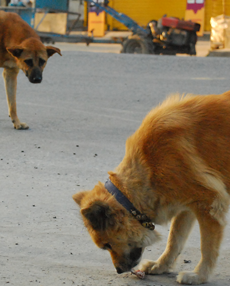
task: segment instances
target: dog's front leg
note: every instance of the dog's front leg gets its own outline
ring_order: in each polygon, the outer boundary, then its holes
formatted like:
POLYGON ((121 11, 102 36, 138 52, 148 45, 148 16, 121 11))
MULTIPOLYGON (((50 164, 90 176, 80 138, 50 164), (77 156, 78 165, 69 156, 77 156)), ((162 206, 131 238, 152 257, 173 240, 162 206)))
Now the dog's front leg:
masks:
POLYGON ((207 282, 208 278, 214 267, 219 253, 219 249, 221 242, 223 234, 224 226, 222 225, 214 218, 211 215, 204 212, 200 212, 197 217, 200 226, 201 240, 201 252, 202 256, 200 261, 193 271, 180 272, 177 278, 177 282, 184 284, 191 284, 195 285, 200 284, 207 282))
POLYGON ((3 75, 4 80, 5 84, 5 88, 7 97, 8 107, 9 116, 10 116, 13 123, 15 129, 28 129, 29 127, 26 123, 22 123, 18 118, 17 114, 16 101, 17 78, 17 77, 19 70, 18 68, 4 68, 3 75))
POLYGON ((156 274, 169 273, 172 269, 175 261, 182 250, 195 220, 195 216, 192 212, 188 211, 183 211, 172 219, 169 235, 166 248, 164 252, 157 261, 143 260, 140 264, 138 268, 142 271, 148 274, 156 274))

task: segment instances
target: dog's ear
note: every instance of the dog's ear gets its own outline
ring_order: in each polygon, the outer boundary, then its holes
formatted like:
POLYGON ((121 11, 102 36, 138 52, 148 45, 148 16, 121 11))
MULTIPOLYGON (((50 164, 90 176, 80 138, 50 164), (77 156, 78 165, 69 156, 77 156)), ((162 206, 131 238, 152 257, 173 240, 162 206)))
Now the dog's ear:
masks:
POLYGON ((84 191, 77 193, 72 196, 73 200, 80 206, 81 206, 81 202, 84 197, 86 194, 87 193, 89 193, 87 191, 84 191))
POLYGON ((57 48, 52 46, 46 46, 46 49, 48 56, 49 57, 56 53, 58 53, 61 57, 62 55, 60 49, 57 48))
POLYGON ((19 58, 21 55, 23 51, 23 49, 19 46, 14 46, 10 48, 6 48, 7 51, 14 57, 19 58))
POLYGON ((110 209, 109 205, 105 203, 100 201, 96 201, 90 206, 81 210, 82 215, 89 221, 91 225, 94 230, 98 230, 102 231, 109 227, 114 225, 115 221, 110 209))

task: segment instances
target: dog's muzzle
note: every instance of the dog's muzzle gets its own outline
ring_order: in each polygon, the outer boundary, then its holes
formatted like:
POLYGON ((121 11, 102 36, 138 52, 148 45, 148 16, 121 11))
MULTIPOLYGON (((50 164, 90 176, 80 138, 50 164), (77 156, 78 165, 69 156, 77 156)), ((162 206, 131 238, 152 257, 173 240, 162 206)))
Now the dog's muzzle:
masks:
POLYGON ((120 274, 129 271, 134 267, 140 263, 138 262, 140 262, 143 250, 142 248, 133 248, 127 256, 123 258, 123 261, 121 261, 117 264, 115 266, 117 273, 120 274))
POLYGON ((29 76, 28 77, 30 82, 33 83, 41 83, 42 79, 42 73, 40 69, 36 67, 34 68, 33 68, 29 76))

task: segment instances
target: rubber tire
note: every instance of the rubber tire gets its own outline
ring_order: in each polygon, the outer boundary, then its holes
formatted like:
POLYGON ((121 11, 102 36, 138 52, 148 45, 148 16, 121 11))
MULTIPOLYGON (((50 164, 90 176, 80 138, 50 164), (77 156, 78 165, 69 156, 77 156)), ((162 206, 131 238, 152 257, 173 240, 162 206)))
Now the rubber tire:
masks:
POLYGON ((123 44, 122 53, 141 54, 152 54, 153 52, 153 44, 151 39, 142 37, 138 35, 133 35, 129 37, 123 42, 123 44))

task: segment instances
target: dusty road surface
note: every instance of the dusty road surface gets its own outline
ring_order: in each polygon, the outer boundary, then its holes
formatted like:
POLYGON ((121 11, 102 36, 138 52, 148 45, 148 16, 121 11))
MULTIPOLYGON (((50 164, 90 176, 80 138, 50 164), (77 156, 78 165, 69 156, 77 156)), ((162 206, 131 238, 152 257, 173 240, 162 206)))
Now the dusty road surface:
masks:
MULTIPOLYGON (((167 286, 178 285, 175 281, 178 271, 194 268, 200 257, 200 239, 198 225, 194 228, 172 274, 159 276, 148 276, 143 281, 128 273, 119 275, 115 271, 108 253, 97 248, 92 242, 81 221, 78 208, 72 199, 72 194, 81 190, 91 189, 99 180, 103 182, 107 179, 107 171, 114 169, 123 158, 126 138, 135 131, 148 111, 172 92, 208 94, 213 93, 222 93, 230 88, 229 79, 230 72, 227 58, 206 58, 134 55, 76 52, 63 52, 63 57, 53 56, 45 69, 43 82, 39 85, 31 85, 21 71, 18 78, 18 113, 20 120, 28 124, 31 129, 24 131, 16 131, 8 117, 3 80, 0 81, 0 225, 0 285, 29 286, 59 286, 63 285, 96 286, 160 285, 167 286), (190 259, 190 263, 183 262, 190 259)), ((230 228, 228 223, 217 267, 209 285, 214 286, 226 286, 230 284, 230 228)), ((144 254, 144 258, 155 259, 163 252, 170 225, 163 227, 155 226, 162 234, 162 242, 147 248, 144 254)))

